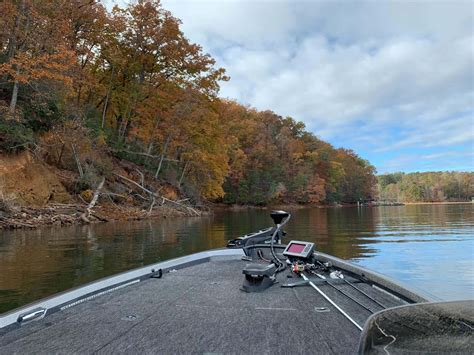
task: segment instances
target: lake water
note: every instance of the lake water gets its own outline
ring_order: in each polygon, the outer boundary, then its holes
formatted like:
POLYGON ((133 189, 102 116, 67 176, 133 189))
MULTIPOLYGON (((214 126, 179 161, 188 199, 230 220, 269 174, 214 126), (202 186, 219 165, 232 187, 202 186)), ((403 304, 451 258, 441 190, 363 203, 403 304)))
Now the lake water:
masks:
MULTIPOLYGON (((268 210, 248 209, 236 211, 221 211, 207 217, 197 218, 171 218, 153 221, 127 222, 31 230, 0 231, 0 313, 44 297, 112 274, 190 253, 225 246, 227 240, 272 225, 268 210)), ((293 217, 287 226, 288 236, 286 240, 295 239, 315 242, 318 250, 355 262, 446 300, 474 298, 474 204, 457 205, 417 205, 394 207, 306 208, 291 210, 293 217)))

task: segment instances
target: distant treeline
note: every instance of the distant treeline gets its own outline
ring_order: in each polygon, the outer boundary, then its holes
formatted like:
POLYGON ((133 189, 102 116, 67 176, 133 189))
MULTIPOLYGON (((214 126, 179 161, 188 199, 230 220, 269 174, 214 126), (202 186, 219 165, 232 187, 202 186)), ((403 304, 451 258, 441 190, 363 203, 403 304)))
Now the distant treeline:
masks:
POLYGON ((259 112, 228 101, 224 106, 226 121, 230 132, 229 173, 224 184, 225 195, 224 202, 243 204, 264 204, 274 202, 319 203, 346 202, 353 203, 360 199, 369 198, 375 194, 375 168, 352 151, 344 149, 336 149, 305 130, 304 124, 289 118, 283 118, 270 111, 259 112))
POLYGON ((411 173, 407 174, 401 173, 397 173, 380 175, 377 177, 378 183, 378 195, 380 200, 390 200, 404 202, 431 202, 454 201, 467 201, 474 197, 474 173, 468 172, 439 172, 411 173))
POLYGON ((185 37, 180 28, 180 21, 162 7, 159 0, 137 0, 122 8, 117 6, 109 13, 98 0, 6 0, 0 2, 0 141, 0 150, 9 152, 34 148, 36 153, 47 150, 49 163, 73 172, 77 162, 83 161, 79 187, 83 189, 93 188, 103 176, 110 176, 113 169, 113 159, 107 159, 108 154, 132 161, 161 181, 172 184, 196 201, 203 199, 242 204, 266 204, 272 202, 319 203, 352 202, 373 197, 375 182, 374 168, 352 151, 333 147, 307 131, 301 122, 266 111, 262 112, 219 98, 219 83, 228 79, 223 68, 216 67, 214 59, 185 37), (72 148, 77 161, 66 162, 65 150, 72 148))

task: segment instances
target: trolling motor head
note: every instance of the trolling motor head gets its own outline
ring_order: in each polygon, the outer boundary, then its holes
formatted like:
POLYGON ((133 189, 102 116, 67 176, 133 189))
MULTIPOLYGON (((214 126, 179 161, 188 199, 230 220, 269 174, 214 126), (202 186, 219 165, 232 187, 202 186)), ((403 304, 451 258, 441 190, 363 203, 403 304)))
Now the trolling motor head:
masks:
POLYGON ((280 225, 284 218, 288 218, 290 215, 289 213, 281 210, 273 210, 270 215, 274 222, 277 226, 280 225))

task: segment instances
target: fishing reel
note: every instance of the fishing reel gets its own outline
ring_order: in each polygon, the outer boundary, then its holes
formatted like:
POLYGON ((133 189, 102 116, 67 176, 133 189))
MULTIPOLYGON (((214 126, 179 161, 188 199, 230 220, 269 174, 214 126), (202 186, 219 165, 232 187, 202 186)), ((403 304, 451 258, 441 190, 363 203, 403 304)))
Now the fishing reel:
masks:
POLYGON ((297 261, 289 262, 291 266, 290 265, 290 269, 293 273, 298 274, 305 272, 313 274, 317 273, 322 271, 320 266, 312 263, 301 261, 297 261))
POLYGON ((291 264, 291 271, 296 274, 299 274, 307 269, 307 264, 305 264, 301 262, 295 262, 291 264))

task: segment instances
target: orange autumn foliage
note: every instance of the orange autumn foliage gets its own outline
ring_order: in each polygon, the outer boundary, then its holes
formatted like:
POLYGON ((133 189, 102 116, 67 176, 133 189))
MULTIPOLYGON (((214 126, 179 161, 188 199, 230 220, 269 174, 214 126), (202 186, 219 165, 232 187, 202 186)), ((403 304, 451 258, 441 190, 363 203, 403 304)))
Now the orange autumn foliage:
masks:
MULTIPOLYGON (((53 125, 58 124, 64 128, 72 121, 89 133, 101 151, 108 150, 119 158, 132 160, 157 178, 165 180, 184 192, 196 202, 206 199, 243 204, 265 204, 275 202, 307 203, 350 202, 373 196, 374 168, 351 151, 335 148, 305 130, 304 124, 289 117, 282 117, 271 111, 261 111, 218 97, 220 83, 229 79, 211 56, 203 51, 202 47, 186 38, 180 27, 181 22, 162 6, 160 0, 138 0, 122 7, 116 6, 109 12, 98 0, 3 0, 0 6, 0 116, 9 105, 9 114, 0 118, 0 127, 7 127, 10 132, 54 131, 53 125)), ((29 141, 21 136, 8 137, 0 131, 0 149, 15 147, 26 145, 29 141)))

